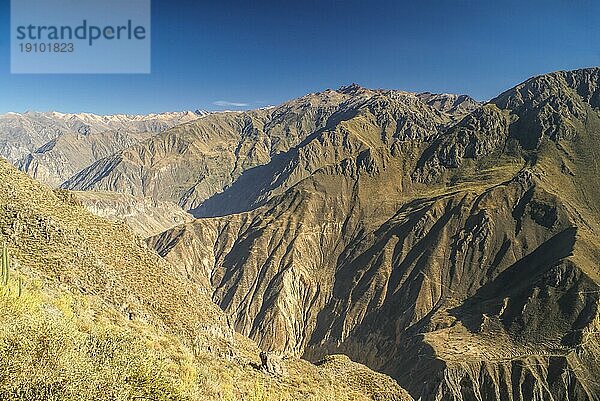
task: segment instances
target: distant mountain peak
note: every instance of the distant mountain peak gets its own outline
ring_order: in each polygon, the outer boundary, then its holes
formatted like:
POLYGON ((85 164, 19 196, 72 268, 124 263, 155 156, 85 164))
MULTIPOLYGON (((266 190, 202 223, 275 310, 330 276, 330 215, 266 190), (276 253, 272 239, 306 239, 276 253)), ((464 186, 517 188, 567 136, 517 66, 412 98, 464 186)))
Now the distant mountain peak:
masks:
POLYGON ((337 92, 350 95, 353 95, 366 90, 367 89, 361 86, 356 83, 353 83, 348 85, 340 87, 337 91, 337 92))

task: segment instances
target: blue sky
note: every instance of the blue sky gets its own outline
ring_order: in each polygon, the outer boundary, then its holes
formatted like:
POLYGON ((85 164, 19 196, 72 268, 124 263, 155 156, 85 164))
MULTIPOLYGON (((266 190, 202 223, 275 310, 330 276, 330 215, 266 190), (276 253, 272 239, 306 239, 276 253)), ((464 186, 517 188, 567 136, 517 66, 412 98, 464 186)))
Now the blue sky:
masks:
POLYGON ((200 108, 212 110, 254 108, 279 103, 304 94, 355 82, 368 87, 439 92, 465 93, 484 101, 530 76, 557 70, 600 65, 600 2, 593 0, 527 1, 333 1, 329 0, 275 1, 180 1, 154 0, 152 6, 152 73, 148 75, 11 75, 9 55, 9 0, 0 0, 0 112, 34 110, 57 110, 66 112, 123 113, 142 113, 200 108))

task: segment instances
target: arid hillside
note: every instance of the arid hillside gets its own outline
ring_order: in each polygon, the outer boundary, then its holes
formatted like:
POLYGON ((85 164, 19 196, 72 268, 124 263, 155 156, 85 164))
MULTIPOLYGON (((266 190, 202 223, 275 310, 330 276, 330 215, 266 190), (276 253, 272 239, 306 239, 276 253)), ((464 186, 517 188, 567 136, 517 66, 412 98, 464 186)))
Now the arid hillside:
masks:
POLYGON ((209 288, 213 300, 231 317, 235 329, 257 341, 261 347, 315 360, 329 353, 343 353, 373 368, 391 375, 417 399, 513 400, 596 399, 600 393, 599 334, 600 265, 599 224, 600 68, 557 73, 532 78, 458 118, 414 95, 391 92, 373 92, 357 87, 337 92, 350 97, 351 110, 336 113, 304 139, 266 164, 245 171, 230 185, 195 208, 196 216, 207 216, 154 237, 150 243, 183 274, 209 288))
MULTIPOLYGON (((140 346, 134 350, 143 372, 135 391, 156 391, 158 385, 147 377, 159 377, 162 391, 179 399, 269 399, 473 401, 596 401, 600 393, 600 67, 535 76, 481 105, 468 96, 367 89, 357 85, 310 94, 275 107, 243 112, 213 113, 113 147, 108 130, 98 136, 108 141, 103 153, 73 163, 72 137, 63 134, 61 147, 36 158, 74 173, 55 192, 2 163, 2 234, 20 267, 24 297, 13 298, 19 286, 13 273, 11 292, 4 297, 7 322, 27 310, 6 306, 36 293, 36 316, 68 323, 78 350, 105 325, 111 344, 117 331, 140 346), (165 371, 153 370, 157 360, 164 361, 165 371)), ((47 391, 56 395, 58 383, 74 383, 39 367, 40 383, 53 383, 47 391)), ((131 390, 129 371, 113 376, 120 395, 131 390)), ((1 348, 8 371, 20 372, 9 356, 14 348, 1 348)), ((120 373, 129 354, 110 361, 120 373)), ((30 389, 23 378, 9 389, 30 389)), ((61 356, 61 361, 80 361, 78 354, 61 356)), ((114 386, 98 378, 94 388, 114 386)), ((39 327, 38 320, 27 320, 28 327, 39 327)), ((97 353, 106 359, 106 342, 97 353)))
POLYGON ((153 251, 123 223, 113 223, 89 213, 72 194, 62 190, 54 191, 17 170, 5 161, 0 161, 0 234, 4 246, 2 254, 2 278, 0 288, 0 400, 212 400, 235 399, 260 400, 411 400, 410 396, 391 379, 341 356, 329 356, 316 365, 294 358, 283 358, 270 354, 263 354, 252 341, 234 332, 226 315, 207 296, 206 289, 191 281, 153 251), (337 373, 340 369, 348 371, 342 378, 337 373))

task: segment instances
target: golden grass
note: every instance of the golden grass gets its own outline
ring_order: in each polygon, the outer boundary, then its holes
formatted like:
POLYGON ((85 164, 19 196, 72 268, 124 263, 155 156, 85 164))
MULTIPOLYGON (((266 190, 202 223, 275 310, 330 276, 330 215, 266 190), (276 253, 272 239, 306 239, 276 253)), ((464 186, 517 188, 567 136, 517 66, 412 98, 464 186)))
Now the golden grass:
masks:
POLYGON ((15 275, 6 287, 0 286, 0 400, 98 401, 145 400, 164 401, 187 400, 230 401, 290 401, 294 400, 325 401, 333 400, 346 401, 371 400, 377 394, 392 394, 398 390, 392 380, 349 361, 318 366, 296 359, 283 360, 287 374, 283 376, 270 376, 256 367, 256 344, 238 335, 236 341, 241 355, 234 358, 224 358, 211 353, 194 354, 177 336, 163 332, 152 326, 125 319, 117 311, 103 303, 100 298, 87 295, 79 295, 52 287, 51 283, 26 277, 21 296, 17 296, 15 275), (338 374, 342 366, 349 373, 358 365, 362 369, 356 374, 371 373, 360 383, 338 374))

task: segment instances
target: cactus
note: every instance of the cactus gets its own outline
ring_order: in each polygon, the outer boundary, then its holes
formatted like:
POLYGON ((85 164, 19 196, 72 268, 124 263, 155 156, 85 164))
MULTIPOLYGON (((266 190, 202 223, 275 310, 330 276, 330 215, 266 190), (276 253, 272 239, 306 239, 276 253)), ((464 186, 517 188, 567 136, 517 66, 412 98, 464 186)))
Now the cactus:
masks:
MULTIPOLYGON (((9 293, 11 292, 9 286, 11 260, 7 244, 5 242, 2 249, 2 253, 0 256, 0 284, 4 287, 6 287, 9 293)), ((20 297, 22 293, 23 289, 23 285, 22 278, 18 264, 18 262, 13 262, 17 272, 17 296, 20 297)))
POLYGON ((1 278, 0 278, 2 283, 5 287, 8 286, 9 275, 10 261, 10 256, 8 250, 7 244, 5 243, 4 243, 2 251, 1 262, 1 278))

